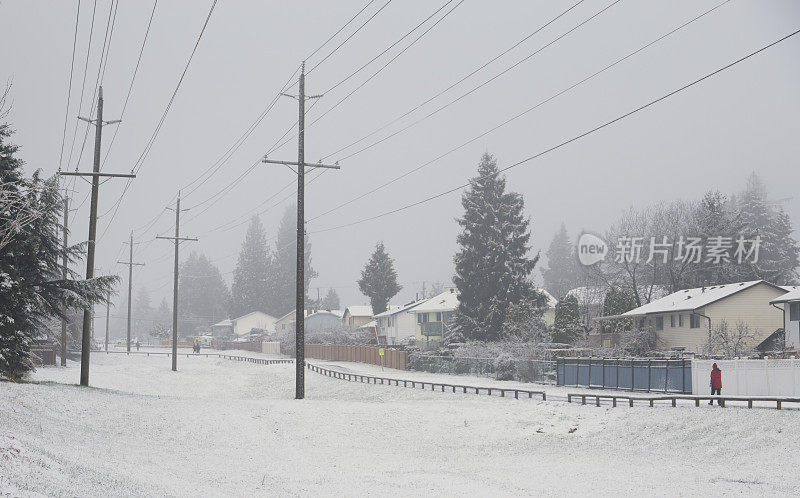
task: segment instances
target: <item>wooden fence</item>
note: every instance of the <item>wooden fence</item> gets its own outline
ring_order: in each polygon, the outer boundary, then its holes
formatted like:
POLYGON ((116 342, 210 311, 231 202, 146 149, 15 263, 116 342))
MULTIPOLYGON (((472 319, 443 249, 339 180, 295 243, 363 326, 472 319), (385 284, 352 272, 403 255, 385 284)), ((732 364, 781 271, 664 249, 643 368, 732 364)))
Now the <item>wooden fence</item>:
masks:
POLYGON ((390 368, 401 370, 406 370, 407 360, 407 354, 404 350, 382 348, 377 346, 339 345, 307 344, 305 347, 305 357, 324 360, 358 362, 384 366, 390 368), (384 349, 384 355, 382 359, 380 354, 380 349, 384 349))

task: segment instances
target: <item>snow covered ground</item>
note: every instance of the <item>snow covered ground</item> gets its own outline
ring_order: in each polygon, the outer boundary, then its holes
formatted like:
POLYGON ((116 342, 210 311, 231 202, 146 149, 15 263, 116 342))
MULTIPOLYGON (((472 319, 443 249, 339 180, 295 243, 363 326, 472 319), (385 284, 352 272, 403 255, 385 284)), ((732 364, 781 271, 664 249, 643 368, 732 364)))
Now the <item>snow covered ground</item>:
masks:
MULTIPOLYGON (((800 465, 798 410, 694 408, 604 407, 435 392, 347 382, 307 372, 307 400, 293 400, 294 365, 259 365, 212 358, 179 358, 179 372, 171 372, 169 357, 92 354, 91 389, 77 388, 78 366, 39 369, 28 384, 0 383, 0 495, 94 496, 145 495, 451 495, 603 495, 622 494, 691 495, 698 494, 797 495, 800 491, 795 469, 800 465)), ((375 369, 365 365, 347 364, 341 368, 375 369)))

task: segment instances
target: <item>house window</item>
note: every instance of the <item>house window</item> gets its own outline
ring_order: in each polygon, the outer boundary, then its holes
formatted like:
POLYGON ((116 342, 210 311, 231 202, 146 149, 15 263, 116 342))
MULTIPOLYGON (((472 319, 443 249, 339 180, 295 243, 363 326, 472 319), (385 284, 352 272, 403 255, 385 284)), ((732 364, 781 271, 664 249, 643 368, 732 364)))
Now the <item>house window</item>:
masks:
POLYGON ((428 313, 418 313, 417 315, 417 319, 418 323, 427 323, 429 320, 428 313))
POLYGON ((442 320, 442 314, 441 312, 437 312, 436 315, 436 320, 437 322, 441 322, 442 320))
POLYGON ((655 318, 655 329, 658 330, 663 330, 664 326, 664 320, 663 316, 659 316, 655 318))
POLYGON ((700 328, 700 318, 699 316, 694 314, 690 314, 690 328, 700 328))
POLYGON ((645 327, 645 319, 643 318, 639 320, 639 327, 640 329, 644 329, 645 327))
POLYGON ((678 314, 678 319, 679 327, 684 327, 684 315, 680 314, 679 316, 678 314))
POLYGON ((800 302, 790 302, 789 305, 789 321, 800 321, 800 302))
POLYGON ((675 315, 670 315, 670 327, 673 328, 675 327, 675 315))

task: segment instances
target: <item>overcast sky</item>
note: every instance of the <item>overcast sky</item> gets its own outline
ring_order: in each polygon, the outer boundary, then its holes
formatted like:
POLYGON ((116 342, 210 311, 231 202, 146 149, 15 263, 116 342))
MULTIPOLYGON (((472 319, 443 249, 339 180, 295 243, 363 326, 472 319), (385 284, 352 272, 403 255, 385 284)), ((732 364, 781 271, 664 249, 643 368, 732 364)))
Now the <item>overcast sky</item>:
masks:
MULTIPOLYGON (((122 243, 135 228, 137 260, 148 265, 135 271, 134 288, 146 287, 156 303, 172 291, 172 244, 153 236, 170 231, 175 216, 165 209, 184 188, 182 235, 201 239, 181 246, 182 256, 198 250, 213 259, 229 282, 251 213, 258 212, 271 236, 285 208, 293 204, 293 173, 282 166, 255 163, 297 119, 297 102, 283 97, 216 174, 193 192, 189 184, 217 162, 267 106, 303 60, 361 9, 367 0, 284 2, 219 1, 163 127, 112 221, 110 210, 124 189, 125 180, 111 180, 101 186, 97 264, 101 271, 128 274, 116 261, 126 257, 122 243), (214 203, 204 202, 249 169, 245 177, 214 203)), ((675 199, 696 199, 708 190, 739 191, 752 171, 758 172, 775 198, 783 199, 796 227, 800 219, 796 172, 800 143, 800 35, 644 111, 508 172, 508 187, 523 194, 532 224, 532 250, 544 252, 561 221, 573 235, 583 229, 602 231, 627 207, 675 199)), ((311 289, 336 287, 345 305, 367 303, 355 283, 376 242, 382 240, 395 262, 403 288, 396 302, 412 299, 424 281, 451 281, 461 194, 453 193, 400 213, 336 230, 324 231, 417 201, 461 184, 474 174, 482 152, 491 152, 503 167, 549 148, 696 79, 800 28, 800 1, 734 0, 613 68, 510 123, 385 188, 307 224, 317 277, 311 289)), ((425 106, 360 144, 366 145, 406 126, 512 66, 611 4, 604 12, 511 70, 432 117, 366 151, 342 161, 340 171, 328 171, 305 189, 308 220, 401 174, 418 167, 560 91, 716 5, 721 0, 641 1, 586 0, 518 47, 425 106)), ((369 82, 306 131, 306 161, 334 161, 361 147, 330 155, 447 88, 567 9, 575 1, 390 1, 373 19, 306 78, 308 94, 323 93, 390 45, 447 2, 441 13, 354 77, 327 93, 307 113, 307 124, 345 97, 453 7, 453 11, 369 82)), ((29 172, 56 173, 61 152, 77 1, 3 0, 0 4, 0 79, 13 81, 11 122, 29 172)), ((211 1, 162 1, 158 4, 129 103, 104 171, 130 172, 145 147, 173 92, 208 13, 211 1)), ((63 167, 74 171, 86 128, 74 116, 89 115, 111 0, 98 0, 82 108, 78 109, 94 1, 82 0, 63 167), (71 163, 68 159, 76 124, 77 135, 71 163)), ((129 0, 119 3, 103 82, 106 120, 119 118, 153 3, 129 0)), ((89 184, 76 181, 71 241, 86 239, 89 184)), ((388 2, 376 0, 344 31, 307 61, 310 69, 388 2)), ((270 154, 272 158, 297 160, 295 128, 284 146, 270 154)), ((91 170, 94 132, 90 133, 78 168, 91 170)), ((115 131, 104 129, 104 156, 115 131)))

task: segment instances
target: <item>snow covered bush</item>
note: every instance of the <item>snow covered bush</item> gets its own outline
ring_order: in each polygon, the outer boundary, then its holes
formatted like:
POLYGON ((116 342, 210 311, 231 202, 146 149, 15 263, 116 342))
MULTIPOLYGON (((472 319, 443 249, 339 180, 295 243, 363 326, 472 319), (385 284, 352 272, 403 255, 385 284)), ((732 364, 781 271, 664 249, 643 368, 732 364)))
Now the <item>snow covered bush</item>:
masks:
POLYGON ((495 380, 515 380, 517 377, 516 361, 508 355, 504 354, 494 360, 495 380))

